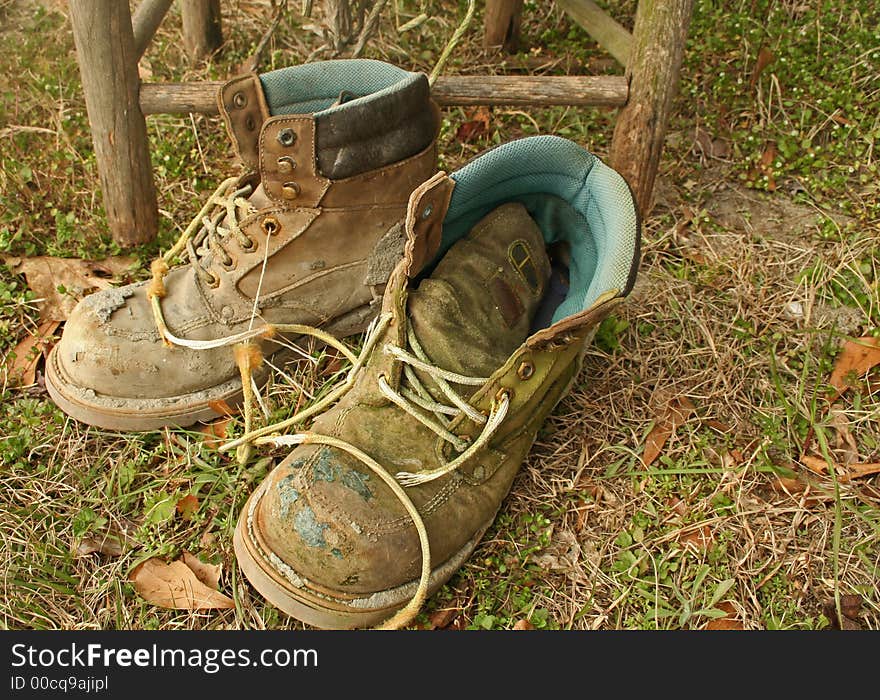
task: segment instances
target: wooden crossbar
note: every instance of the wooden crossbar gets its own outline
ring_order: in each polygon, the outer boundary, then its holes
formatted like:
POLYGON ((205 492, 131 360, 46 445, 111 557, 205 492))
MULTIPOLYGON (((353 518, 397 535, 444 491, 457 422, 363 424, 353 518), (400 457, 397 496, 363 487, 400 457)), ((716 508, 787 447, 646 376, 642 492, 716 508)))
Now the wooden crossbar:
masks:
MULTIPOLYGON (((621 76, 440 76, 432 88, 432 95, 440 106, 484 105, 535 106, 566 105, 620 107, 626 103, 629 91, 627 79, 621 76)), ((144 114, 176 114, 193 112, 207 114, 218 114, 217 94, 222 82, 206 81, 185 83, 143 83, 140 87, 140 105, 144 114)))

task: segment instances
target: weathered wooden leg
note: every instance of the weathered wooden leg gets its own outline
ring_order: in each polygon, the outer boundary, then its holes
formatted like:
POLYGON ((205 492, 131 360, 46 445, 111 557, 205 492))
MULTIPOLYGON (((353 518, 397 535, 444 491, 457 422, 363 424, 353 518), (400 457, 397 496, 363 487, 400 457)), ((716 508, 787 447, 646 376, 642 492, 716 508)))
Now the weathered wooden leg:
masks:
POLYGON ((632 38, 629 32, 615 20, 607 14, 592 0, 555 0, 556 4, 590 34, 592 38, 623 66, 627 65, 631 48, 632 38))
POLYGON ((138 58, 143 55, 168 10, 174 0, 141 0, 132 17, 132 24, 136 51, 138 58))
POLYGON ((626 71, 630 86, 628 102, 618 115, 611 148, 610 164, 621 173, 633 189, 641 214, 646 217, 651 208, 653 187, 661 156, 673 98, 677 92, 683 51, 693 8, 694 0, 639 0, 634 26, 632 47, 626 71))
POLYGON ((502 49, 509 53, 514 53, 518 50, 519 44, 523 0, 486 0, 484 19, 484 48, 502 49))
POLYGON ((188 54, 195 59, 204 58, 211 55, 219 49, 223 41, 220 0, 181 0, 181 10, 183 27, 184 43, 188 54))
POLYGON ((154 240, 158 227, 158 208, 144 116, 139 105, 139 79, 129 3, 116 0, 70 0, 69 9, 84 95, 91 129, 109 229, 115 241, 124 248, 154 240))

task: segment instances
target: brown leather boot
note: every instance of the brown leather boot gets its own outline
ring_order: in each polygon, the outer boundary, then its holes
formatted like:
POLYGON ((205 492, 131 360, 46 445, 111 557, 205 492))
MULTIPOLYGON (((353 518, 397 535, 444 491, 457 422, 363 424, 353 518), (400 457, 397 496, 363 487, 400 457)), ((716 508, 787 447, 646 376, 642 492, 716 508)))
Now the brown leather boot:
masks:
MULTIPOLYGON (((247 174, 225 181, 204 207, 177 245, 153 266, 154 280, 98 292, 82 300, 66 323, 63 335, 48 359, 47 387, 52 398, 66 413, 80 421, 110 429, 146 430, 210 419, 240 400, 243 384, 228 340, 272 324, 310 324, 341 337, 363 331, 378 311, 385 283, 403 248, 404 235, 400 224, 411 192, 436 171, 436 140, 440 113, 430 97, 427 76, 373 60, 333 60, 237 77, 223 86, 218 95, 221 113, 247 174), (179 256, 187 262, 169 268, 179 256)), ((252 338, 272 365, 283 360, 281 338, 252 338)), ((253 373, 257 383, 269 375, 269 363, 253 373)))
MULTIPOLYGON (((422 603, 460 568, 494 519, 545 419, 578 379, 583 357, 601 320, 623 302, 635 283, 639 259, 639 224, 634 200, 622 176, 573 142, 553 136, 536 136, 509 142, 479 156, 449 176, 441 171, 413 192, 406 221, 406 251, 387 284, 383 308, 344 381, 297 417, 256 431, 248 439, 290 447, 290 451, 251 495, 240 515, 234 538, 237 561, 248 580, 271 604, 312 626, 334 628, 406 626, 420 610, 422 603), (278 431, 299 423, 309 429, 278 436, 278 431)), ((241 437, 220 448, 230 450, 241 437)))

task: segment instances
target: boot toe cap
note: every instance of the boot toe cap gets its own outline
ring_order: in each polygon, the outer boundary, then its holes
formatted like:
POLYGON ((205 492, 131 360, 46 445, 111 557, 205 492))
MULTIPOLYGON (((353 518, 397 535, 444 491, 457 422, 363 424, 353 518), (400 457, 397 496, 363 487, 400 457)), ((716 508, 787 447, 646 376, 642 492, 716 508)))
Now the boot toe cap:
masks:
POLYGON ((269 560, 278 559, 312 585, 336 592, 355 595, 383 591, 418 578, 421 556, 418 538, 410 516, 385 484, 362 465, 347 454, 330 447, 302 446, 293 451, 268 477, 252 521, 263 548, 269 550, 269 560))

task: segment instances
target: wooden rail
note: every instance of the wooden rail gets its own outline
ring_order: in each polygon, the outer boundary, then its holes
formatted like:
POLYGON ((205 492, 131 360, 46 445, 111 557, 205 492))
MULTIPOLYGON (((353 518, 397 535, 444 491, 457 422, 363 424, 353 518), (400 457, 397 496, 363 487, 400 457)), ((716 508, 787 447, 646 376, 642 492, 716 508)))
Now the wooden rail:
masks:
MULTIPOLYGON (((440 106, 487 105, 534 106, 567 105, 620 107, 627 102, 628 84, 624 76, 440 76, 432 88, 432 95, 440 106)), ((207 114, 218 114, 217 91, 223 83, 206 81, 186 83, 142 83, 140 90, 140 104, 143 114, 177 114, 193 112, 207 114)))

